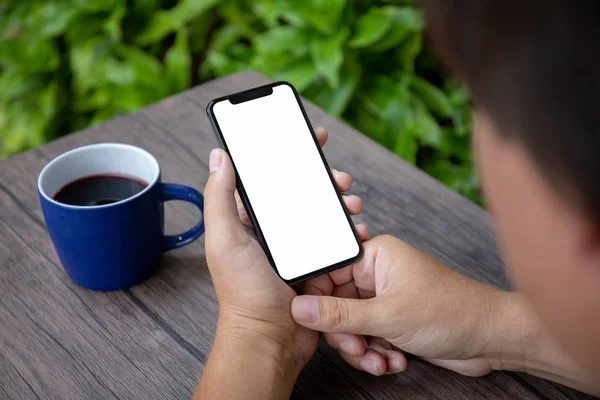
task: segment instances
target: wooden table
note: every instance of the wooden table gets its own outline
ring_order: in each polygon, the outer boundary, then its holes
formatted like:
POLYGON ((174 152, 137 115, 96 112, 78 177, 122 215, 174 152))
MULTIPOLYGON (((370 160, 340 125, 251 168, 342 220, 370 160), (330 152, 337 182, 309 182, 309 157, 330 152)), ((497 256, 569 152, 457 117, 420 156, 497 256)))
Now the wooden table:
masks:
MULTIPOLYGON (((63 138, 0 163, 0 399, 75 399, 185 399, 191 395, 211 348, 217 317, 217 305, 205 259, 203 240, 164 256, 162 267, 150 280, 126 291, 105 293, 86 290, 72 283, 62 269, 46 231, 36 192, 37 174, 47 162, 64 151, 87 144, 102 142, 125 142, 146 148, 160 160, 164 180, 203 188, 208 178, 208 154, 216 144, 204 110, 210 99, 267 82, 263 75, 244 73, 213 81, 132 114, 63 138)), ((441 185, 359 133, 305 101, 313 125, 328 127, 331 137, 324 151, 332 167, 348 171, 355 179, 354 193, 365 199, 364 213, 357 219, 368 224, 372 235, 388 233, 398 236, 463 273, 497 287, 509 287, 492 232, 490 216, 480 208, 441 185)), ((323 342, 297 382, 293 398, 393 399, 534 398, 549 399, 588 398, 580 393, 525 375, 514 373, 494 373, 482 378, 469 378, 414 360, 403 374, 376 378, 350 368, 323 342)), ((198 216, 192 206, 168 203, 166 207, 167 232, 174 233, 189 228, 198 216)))

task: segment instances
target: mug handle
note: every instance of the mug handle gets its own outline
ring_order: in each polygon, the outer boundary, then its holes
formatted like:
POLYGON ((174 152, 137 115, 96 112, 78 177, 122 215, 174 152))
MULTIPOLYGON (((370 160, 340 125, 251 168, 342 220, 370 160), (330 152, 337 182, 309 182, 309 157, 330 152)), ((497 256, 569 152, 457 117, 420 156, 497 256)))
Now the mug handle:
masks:
POLYGON ((181 247, 189 244, 200 237, 204 232, 204 200, 202 194, 193 188, 177 184, 161 183, 162 202, 173 200, 177 200, 189 202, 195 205, 200 211, 202 215, 202 219, 191 229, 181 234, 175 235, 165 235, 164 238, 163 251, 167 251, 181 247))

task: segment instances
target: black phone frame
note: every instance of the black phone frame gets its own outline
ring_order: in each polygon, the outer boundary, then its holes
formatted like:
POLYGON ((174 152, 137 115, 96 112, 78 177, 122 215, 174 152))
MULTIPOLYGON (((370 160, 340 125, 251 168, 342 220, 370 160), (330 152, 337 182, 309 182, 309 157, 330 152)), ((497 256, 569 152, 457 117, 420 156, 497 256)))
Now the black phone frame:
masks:
POLYGON ((350 215, 344 203, 342 195, 336 184, 330 168, 327 162, 299 95, 293 85, 285 81, 276 82, 220 97, 212 100, 208 103, 206 111, 216 137, 219 147, 228 153, 232 162, 235 172, 237 189, 243 204, 252 223, 258 240, 266 255, 272 267, 283 281, 290 285, 339 269, 356 262, 363 256, 363 246, 350 215), (288 85, 292 90, 314 141, 315 145, 327 172, 357 243, 359 250, 356 256, 350 258, 290 280, 284 279, 279 272, 274 261, 267 243, 243 185, 232 157, 213 111, 214 104, 224 101, 230 101, 233 105, 273 94, 273 88, 282 85, 288 85))

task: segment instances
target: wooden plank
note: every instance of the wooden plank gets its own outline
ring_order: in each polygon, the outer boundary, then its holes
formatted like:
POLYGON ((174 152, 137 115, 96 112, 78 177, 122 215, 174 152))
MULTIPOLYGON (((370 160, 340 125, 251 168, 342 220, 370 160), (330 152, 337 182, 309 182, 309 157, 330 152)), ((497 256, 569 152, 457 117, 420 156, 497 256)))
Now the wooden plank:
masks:
MULTIPOLYGON (((50 398, 184 398, 193 390, 204 360, 210 349, 216 323, 217 306, 204 255, 203 241, 165 255, 162 268, 148 281, 125 292, 101 293, 88 291, 71 283, 61 270, 44 228, 35 186, 37 173, 49 159, 71 148, 90 143, 116 141, 145 147, 159 159, 164 180, 203 188, 208 177, 207 163, 209 151, 216 145, 203 109, 211 98, 264 83, 267 79, 257 74, 245 73, 210 82, 136 113, 61 139, 41 148, 0 163, 0 266, 0 350, 0 397, 17 398, 50 398)), ((408 165, 367 138, 305 102, 313 124, 330 128, 330 141, 324 150, 332 166, 352 173, 356 182, 353 192, 365 198, 365 210, 360 220, 369 224, 372 234, 391 233, 407 241, 467 275, 502 288, 508 287, 491 229, 491 220, 487 213, 408 165)), ((538 379, 500 372, 481 379, 466 378, 419 361, 413 361, 405 373, 391 377, 375 378, 349 368, 333 351, 323 344, 298 381, 293 398, 342 398, 355 399, 396 398, 588 398, 573 391, 538 379)), ((167 230, 172 233, 189 228, 198 217, 194 208, 179 204, 167 204, 167 230)))

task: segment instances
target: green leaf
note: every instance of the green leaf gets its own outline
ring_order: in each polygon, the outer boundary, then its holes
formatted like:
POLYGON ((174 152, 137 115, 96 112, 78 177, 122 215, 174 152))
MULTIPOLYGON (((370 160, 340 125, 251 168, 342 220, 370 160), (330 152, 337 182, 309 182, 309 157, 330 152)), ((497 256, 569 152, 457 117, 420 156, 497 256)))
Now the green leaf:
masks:
POLYGON ((347 108, 356 90, 360 77, 361 68, 355 60, 349 60, 343 67, 339 86, 335 90, 323 83, 315 83, 305 90, 303 94, 309 99, 321 107, 328 113, 339 118, 347 108))
POLYGON ((277 20, 279 16, 280 12, 275 0, 254 0, 251 5, 253 11, 261 20, 267 27, 272 28, 276 26, 278 22, 277 20))
POLYGON ((94 67, 96 59, 103 56, 107 50, 104 39, 100 37, 90 40, 77 42, 70 47, 69 56, 69 61, 73 76, 73 85, 76 94, 81 94, 89 88, 98 84, 96 74, 94 67))
MULTIPOLYGON (((387 127, 386 134, 383 143, 385 146, 393 150, 398 146, 398 142, 403 141, 402 136, 410 136, 416 143, 414 130, 412 128, 414 124, 414 117, 410 111, 410 107, 407 98, 407 93, 403 92, 399 87, 396 90, 398 94, 392 99, 388 108, 382 119, 387 127)), ((403 153, 402 157, 407 159, 411 158, 405 153, 403 153)), ((405 146, 408 142, 404 142, 405 146)))
POLYGON ((276 74, 276 79, 289 82, 294 85, 297 90, 301 92, 307 88, 316 78, 318 73, 311 61, 308 59, 289 66, 287 69, 276 74))
MULTIPOLYGON (((54 118, 60 106, 58 97, 59 93, 59 83, 55 80, 51 80, 48 84, 41 92, 38 97, 38 110, 45 120, 49 122, 50 120, 54 118)), ((39 133, 43 135, 43 130, 39 133)))
POLYGON ((410 131, 399 132, 399 136, 393 148, 394 153, 404 159, 408 162, 414 165, 416 164, 416 159, 417 153, 419 148, 418 143, 410 133, 410 131))
POLYGON ((75 88, 81 93, 92 88, 107 85, 127 86, 138 83, 157 89, 161 88, 163 95, 167 95, 166 84, 161 77, 161 67, 157 60, 140 50, 129 46, 123 45, 103 49, 93 42, 81 48, 74 48, 71 53, 75 63, 80 65, 81 70, 75 69, 75 88))
POLYGON ((229 48, 229 53, 234 59, 242 61, 247 61, 252 57, 253 53, 251 47, 244 43, 235 43, 229 48))
POLYGON ((470 134, 472 127, 472 119, 471 110, 466 106, 462 106, 460 107, 456 107, 452 116, 454 127, 455 133, 459 136, 466 136, 470 134))
POLYGON ((441 154, 448 156, 453 156, 462 162, 472 162, 472 150, 470 137, 463 135, 457 135, 455 130, 450 128, 442 128, 441 143, 437 148, 441 154))
POLYGON ((367 110, 364 105, 357 101, 351 102, 347 115, 350 121, 355 127, 368 136, 379 143, 384 144, 387 128, 385 121, 383 121, 375 115, 367 110))
POLYGON ((464 162, 470 162, 471 158, 471 153, 470 138, 465 136, 458 136, 453 128, 442 128, 430 113, 425 104, 419 97, 412 97, 412 111, 414 118, 408 128, 412 131, 413 136, 419 139, 422 145, 432 147, 438 153, 447 157, 453 156, 464 162))
MULTIPOLYGON (((2 105, 3 122, 2 127, 1 146, 0 155, 6 156, 41 145, 45 139, 45 131, 51 122, 54 115, 46 115, 39 110, 38 98, 33 102, 19 101, 6 105, 2 105)), ((46 90, 40 94, 45 95, 46 90)))
MULTIPOLYGON (((206 13, 189 24, 188 34, 190 50, 192 54, 201 54, 207 51, 210 46, 210 41, 213 40, 213 34, 216 28, 211 24, 215 16, 210 13, 206 13)), ((224 25, 228 27, 232 25, 224 25)))
MULTIPOLYGON (((253 51, 249 45, 243 40, 251 34, 246 27, 232 24, 225 25, 214 33, 210 47, 206 55, 206 59, 203 64, 199 67, 199 76, 203 79, 209 79, 215 76, 222 76, 248 69, 248 65, 253 55, 256 55, 256 51, 253 51)), ((266 63, 266 61, 262 60, 260 62, 266 63)), ((265 60, 270 56, 266 55, 265 60)), ((254 68, 260 70, 262 68, 254 68)))
POLYGON ((40 78, 34 77, 27 75, 21 75, 17 69, 10 69, 12 70, 5 71, 0 74, 0 101, 7 101, 24 95, 45 84, 45 82, 40 78))
POLYGON ((175 44, 167 51, 165 58, 165 69, 167 80, 169 81, 171 93, 176 93, 187 89, 191 83, 191 56, 188 41, 188 36, 187 29, 181 28, 178 32, 176 37, 175 44))
POLYGON ((209 9, 219 3, 219 0, 180 0, 172 10, 171 15, 177 28, 181 28, 183 24, 198 18, 209 9))
POLYGON ((326 34, 331 34, 338 31, 344 9, 346 5, 346 0, 306 0, 302 1, 294 0, 279 0, 278 5, 281 11, 281 16, 291 24, 295 26, 302 27, 308 26, 316 29, 319 33, 326 34))
POLYGON ((308 54, 308 44, 310 40, 310 35, 308 31, 302 28, 291 26, 282 26, 270 30, 254 38, 254 45, 257 52, 263 54, 290 54, 297 58, 301 58, 308 54))
POLYGON ((443 182, 451 188, 459 192, 467 195, 473 200, 479 203, 481 202, 478 188, 479 186, 478 179, 475 169, 470 165, 460 165, 454 164, 447 160, 439 160, 433 164, 425 167, 425 171, 432 176, 443 182))
MULTIPOLYGON (((397 151, 404 156, 409 158, 410 150, 412 148, 406 138, 401 140, 408 125, 411 121, 410 102, 407 79, 403 78, 398 79, 394 79, 384 75, 367 80, 362 86, 369 89, 356 96, 365 109, 371 114, 379 119, 377 124, 384 126, 383 133, 377 131, 377 135, 383 135, 376 138, 381 144, 393 151, 397 151), (395 146, 405 150, 395 150, 395 146)), ((369 130, 374 130, 374 127, 369 127, 369 130)))
POLYGON ((73 97, 73 106, 75 111, 79 113, 86 113, 110 106, 112 101, 111 92, 108 86, 102 86, 80 94, 75 94, 73 97))
POLYGON ((369 90, 361 96, 361 100, 369 111, 383 119, 390 118, 406 110, 409 100, 406 79, 395 80, 387 76, 378 76, 369 83, 369 90))
POLYGON ((177 29, 176 22, 171 17, 171 12, 162 10, 159 10, 154 13, 148 26, 136 37, 135 42, 142 46, 151 44, 159 41, 169 34, 173 32, 177 29))
POLYGON ((285 26, 275 28, 255 37, 253 41, 254 56, 249 63, 251 67, 268 75, 272 76, 286 69, 289 65, 296 64, 307 57, 309 52, 310 32, 306 29, 293 26, 285 26))
POLYGON ((4 130, 2 138, 1 147, 1 153, 2 157, 6 157, 17 153, 26 149, 27 141, 27 127, 23 124, 14 124, 18 126, 11 126, 11 129, 4 130))
POLYGON ((459 106, 468 104, 470 100, 470 95, 468 90, 466 86, 457 81, 453 79, 448 79, 444 84, 444 91, 448 96, 453 105, 459 106))
POLYGON ((420 108, 414 109, 414 118, 410 125, 409 129, 414 137, 419 138, 422 144, 430 146, 440 150, 443 145, 443 136, 441 128, 437 122, 429 113, 426 109, 420 108))
POLYGON ((312 25, 324 33, 332 33, 336 32, 339 26, 343 11, 347 2, 346 0, 312 0, 311 2, 312 13, 312 17, 311 19, 312 25))
POLYGON ((0 38, 3 42, 6 40, 12 40, 22 35, 25 29, 24 22, 27 20, 30 13, 30 5, 26 2, 20 2, 12 1, 11 8, 8 12, 2 8, 6 6, 8 2, 0 3, 0 38))
POLYGON ((106 85, 127 86, 135 85, 152 89, 149 95, 148 102, 155 101, 168 94, 168 82, 163 78, 162 67, 156 58, 136 47, 122 44, 114 45, 100 38, 96 38, 81 43, 72 47, 69 53, 70 57, 70 63, 73 73, 73 87, 77 95, 83 95, 86 91, 106 85))
POLYGON ((162 0, 130 0, 129 3, 132 4, 128 7, 130 16, 132 14, 136 17, 145 19, 149 18, 154 11, 160 8, 162 0))
POLYGON ((122 39, 122 34, 121 23, 124 16, 125 16, 126 10, 124 6, 117 6, 114 10, 109 17, 103 24, 102 29, 114 42, 120 42, 122 39))
POLYGON ((356 31, 349 43, 350 48, 362 48, 370 46, 382 38, 390 30, 394 16, 394 11, 392 7, 379 7, 381 8, 371 7, 368 12, 360 17, 357 23, 356 31))
POLYGON ((111 57, 104 57, 96 63, 95 67, 101 76, 101 83, 110 83, 118 85, 129 85, 136 81, 137 77, 136 71, 132 64, 121 62, 111 57))
POLYGON ((127 85, 105 84, 73 99, 73 108, 81 115, 89 114, 91 112, 97 113, 106 110, 110 111, 110 118, 117 114, 121 114, 135 111, 163 97, 163 93, 157 93, 157 89, 140 86, 135 84, 127 85))
POLYGON ((403 42, 397 50, 397 59, 403 69, 407 71, 413 72, 415 69, 415 61, 422 49, 423 44, 422 35, 421 33, 413 33, 403 42))
POLYGON ((199 72, 201 77, 205 78, 212 76, 210 75, 223 76, 228 75, 246 69, 246 64, 236 60, 224 54, 214 51, 209 53, 205 62, 200 68, 199 72))
POLYGON ((109 11, 114 9, 118 4, 119 0, 72 0, 71 6, 83 12, 90 13, 94 13, 104 11, 109 11))
POLYGON ((114 55, 123 60, 133 68, 135 72, 135 81, 139 84, 156 89, 157 93, 163 93, 163 96, 168 94, 168 85, 162 78, 162 67, 159 61, 152 55, 136 47, 128 45, 119 45, 114 48, 114 55))
POLYGON ((198 18, 209 9, 219 2, 217 0, 182 0, 172 9, 167 11, 163 10, 156 11, 147 27, 136 37, 136 43, 140 45, 148 45, 160 41, 166 36, 176 31, 181 28, 188 22, 198 18))
POLYGON ((426 172, 432 176, 440 180, 449 186, 456 190, 460 184, 463 179, 464 172, 461 168, 451 164, 448 160, 440 160, 433 165, 426 167, 426 172))
POLYGON ((414 33, 420 33, 424 26, 424 23, 422 13, 417 9, 413 7, 403 7, 387 6, 392 9, 393 17, 391 27, 387 32, 384 37, 369 49, 372 51, 385 51, 394 47, 395 47, 403 41, 410 35, 414 33))
POLYGON ((316 69, 319 73, 323 75, 331 87, 335 89, 339 84, 339 71, 344 59, 343 46, 349 34, 348 30, 343 30, 336 36, 328 38, 313 38, 310 47, 311 56, 316 69))
POLYGON ((241 28, 236 25, 225 25, 218 30, 214 32, 212 42, 210 47, 210 51, 218 51, 224 53, 235 43, 241 39, 245 37, 245 30, 241 28))
POLYGON ((4 41, 0 47, 0 66, 9 69, 14 68, 19 70, 23 74, 30 74, 44 72, 50 72, 56 70, 60 63, 60 55, 54 41, 47 40, 38 36, 28 36, 22 35, 15 39, 4 41))
POLYGON ((443 91, 424 79, 414 76, 411 81, 410 87, 414 93, 421 97, 430 109, 439 115, 445 117, 451 117, 453 110, 452 104, 443 91))
POLYGON ((219 17, 223 20, 225 24, 230 24, 247 29, 253 29, 253 25, 257 22, 256 16, 248 10, 245 6, 241 6, 239 2, 233 1, 228 1, 219 3, 218 11, 219 17))
POLYGON ((155 88, 143 87, 136 85, 130 85, 126 86, 116 86, 110 87, 111 95, 111 108, 118 113, 126 113, 135 111, 164 97, 164 93, 158 92, 155 88))
POLYGON ((90 121, 89 126, 93 126, 98 125, 114 118, 117 114, 114 110, 108 109, 104 109, 95 113, 95 114, 92 120, 90 121))
POLYGON ((58 36, 64 33, 72 21, 77 15, 77 10, 66 2, 58 1, 49 1, 38 4, 32 8, 32 12, 27 20, 27 24, 29 28, 39 32, 42 37, 49 38, 58 36))
POLYGON ((106 19, 110 14, 106 12, 90 14, 86 14, 78 10, 78 14, 73 19, 70 23, 65 33, 66 41, 70 44, 78 43, 94 39, 95 38, 101 37, 108 40, 106 33, 103 29, 103 25, 106 21, 106 19))

